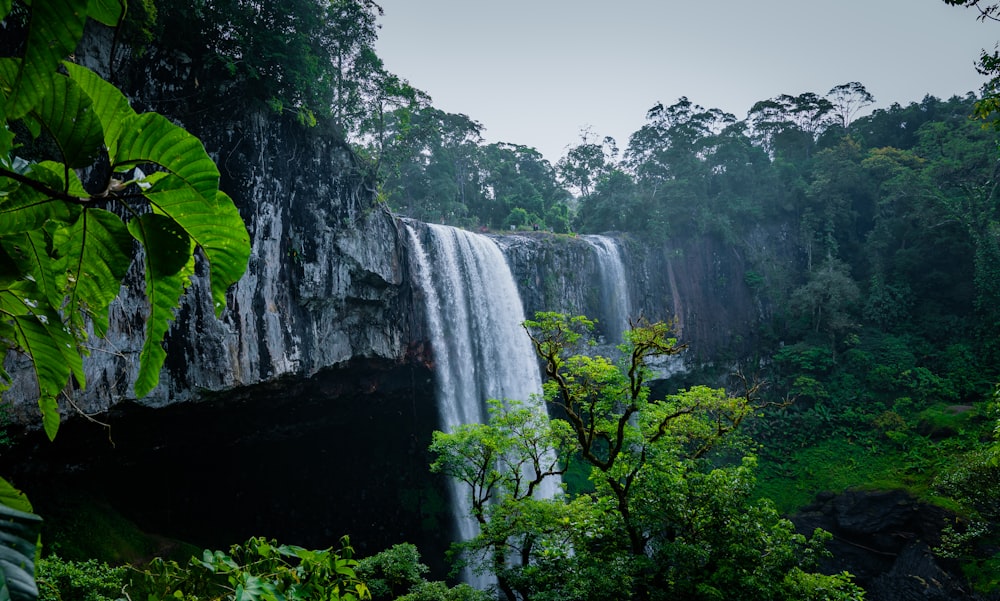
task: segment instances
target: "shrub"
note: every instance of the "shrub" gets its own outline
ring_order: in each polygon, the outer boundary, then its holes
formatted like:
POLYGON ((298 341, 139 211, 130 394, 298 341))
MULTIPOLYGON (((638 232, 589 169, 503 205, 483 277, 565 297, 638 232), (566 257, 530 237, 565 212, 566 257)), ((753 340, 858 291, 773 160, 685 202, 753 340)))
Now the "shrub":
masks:
POLYGON ((39 591, 39 601, 112 601, 122 597, 122 589, 128 568, 124 566, 113 567, 103 562, 89 560, 80 562, 63 560, 57 554, 41 559, 36 565, 36 579, 39 591))

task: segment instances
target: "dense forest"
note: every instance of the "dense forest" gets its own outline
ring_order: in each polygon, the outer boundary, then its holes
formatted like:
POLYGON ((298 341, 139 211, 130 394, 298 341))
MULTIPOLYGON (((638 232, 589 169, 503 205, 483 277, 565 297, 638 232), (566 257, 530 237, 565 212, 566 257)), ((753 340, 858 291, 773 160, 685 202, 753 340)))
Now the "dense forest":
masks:
MULTIPOLYGON (((739 363, 742 387, 726 392, 693 385, 639 411, 648 401, 643 360, 676 347, 661 325, 638 324, 629 339, 635 369, 625 372, 572 355, 574 336, 586 336, 586 322, 550 315, 528 325, 552 382, 546 392, 571 411, 576 394, 603 399, 586 419, 608 430, 601 444, 535 423, 537 439, 591 466, 572 491, 579 496, 558 509, 535 504, 512 470, 497 469, 493 487, 510 487, 511 502, 479 505, 485 536, 469 544, 501 575, 500 588, 510 598, 716 598, 739 587, 741 598, 860 599, 848 575, 814 574, 826 535, 802 538, 781 517, 807 506, 817 492, 854 488, 902 489, 957 516, 935 553, 958 560, 974 589, 986 596, 1000 590, 1000 470, 994 438, 1000 365, 1000 237, 997 193, 999 131, 989 122, 995 87, 946 99, 932 98, 870 110, 877 102, 860 82, 847 82, 824 93, 805 91, 762 99, 742 118, 680 98, 671 104, 652 101, 644 125, 622 143, 587 129, 554 166, 532 147, 509 143, 485 144, 482 125, 467 115, 441 112, 428 94, 386 70, 374 50, 381 8, 371 0, 248 2, 241 0, 135 0, 118 27, 110 81, 123 89, 142 89, 141 72, 127 68, 158 48, 184 54, 195 67, 198 93, 183 104, 191 112, 262 110, 350 144, 361 168, 377 179, 379 201, 401 216, 481 231, 544 230, 558 237, 615 231, 638 243, 677 248, 695 237, 714 237, 747 265, 744 281, 760 304, 761 324, 754 357, 721 357, 718 363, 739 363), (557 545, 551 539, 563 524, 588 525, 557 545), (525 564, 503 571, 515 539, 525 564), (703 511, 712 515, 694 527, 684 520, 703 511), (574 380, 591 383, 582 393, 571 386, 574 380), (657 505, 669 497, 676 516, 657 505), (741 533, 765 529, 759 540, 741 533), (773 561, 749 568, 762 555, 773 561)), ((347 542, 338 551, 311 551, 254 540, 182 565, 157 559, 134 585, 151 599, 183 596, 221 579, 238 598, 278 599, 280 590, 337 598, 476 599, 472 589, 425 582, 417 550, 405 545, 357 562, 347 542)), ((495 409, 494 421, 460 439, 436 439, 437 470, 460 478, 467 465, 455 449, 472 442, 509 458, 526 415, 495 409)), ((75 585, 114 599, 126 574, 122 569, 50 557, 38 563, 43 599, 75 585)), ((11 167, 16 134, 20 155, 39 162, 47 148, 33 121, 9 107, 2 132, 5 197, 27 176, 11 167)), ((28 5, 2 5, 5 31, 32 27, 28 5)), ((4 100, 15 97, 17 65, 3 63, 4 100)), ((984 51, 979 67, 989 76, 1000 61, 984 51)), ((2 54, 20 56, 24 49, 5 35, 2 54)), ((721 375, 707 368, 688 377, 717 383, 721 375)), ((996 7, 946 0, 979 8, 991 20, 996 7)))
POLYGON ((421 218, 480 230, 543 229, 563 234, 623 232, 649 243, 682 246, 686 238, 717 236, 749 265, 744 278, 766 312, 755 357, 745 358, 744 365, 770 384, 762 394, 773 404, 745 426, 761 442, 761 493, 789 513, 809 503, 816 491, 863 487, 900 488, 949 507, 959 504, 976 525, 954 533, 949 553, 965 559, 969 575, 988 589, 995 586, 999 559, 991 556, 996 526, 997 468, 984 449, 995 420, 989 404, 998 376, 998 266, 997 132, 973 117, 979 99, 971 94, 944 99, 932 97, 855 116, 874 101, 861 83, 851 82, 821 94, 784 95, 758 102, 743 120, 681 99, 669 106, 655 105, 621 152, 614 141, 587 132, 554 167, 529 147, 480 143, 480 126, 463 115, 447 115, 430 106, 394 112, 379 168, 384 171, 383 195, 394 210, 421 218))

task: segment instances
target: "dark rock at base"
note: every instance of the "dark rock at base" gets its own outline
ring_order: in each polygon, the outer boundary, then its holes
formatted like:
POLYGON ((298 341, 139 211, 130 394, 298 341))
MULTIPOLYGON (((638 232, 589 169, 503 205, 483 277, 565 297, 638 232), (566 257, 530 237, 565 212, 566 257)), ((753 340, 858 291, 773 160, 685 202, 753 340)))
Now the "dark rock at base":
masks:
POLYGON ((944 509, 917 500, 904 491, 848 491, 841 494, 824 493, 817 496, 817 501, 791 518, 799 532, 810 535, 817 527, 829 532, 834 536, 827 546, 833 556, 822 562, 821 569, 827 573, 850 572, 865 590, 867 601, 951 600, 956 601, 980 599, 971 592, 959 568, 948 560, 935 555, 931 549, 940 542, 940 534, 949 515, 944 509))
POLYGON ((922 544, 914 544, 908 546, 899 554, 890 571, 875 578, 867 588, 867 598, 877 600, 906 601, 950 601, 960 599, 976 599, 962 580, 941 567, 930 548, 922 544))

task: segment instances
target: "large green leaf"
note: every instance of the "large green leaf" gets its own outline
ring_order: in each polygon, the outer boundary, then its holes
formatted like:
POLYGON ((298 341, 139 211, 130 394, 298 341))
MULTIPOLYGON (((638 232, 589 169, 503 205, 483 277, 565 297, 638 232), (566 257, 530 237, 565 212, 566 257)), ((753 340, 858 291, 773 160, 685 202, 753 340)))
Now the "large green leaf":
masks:
POLYGON ((146 294, 150 303, 150 314, 147 320, 146 337, 140 356, 140 368, 134 385, 136 396, 141 397, 149 393, 158 383, 160 370, 166 355, 162 343, 170 322, 174 319, 182 294, 190 284, 194 271, 194 244, 190 237, 178 235, 182 231, 165 216, 153 214, 147 214, 131 220, 128 225, 129 232, 145 247, 144 257, 146 294), (183 255, 184 261, 177 270, 179 259, 183 255), (179 248, 186 240, 186 248, 179 248), (167 256, 153 258, 160 253, 167 256))
POLYGON ((115 27, 119 26, 124 18, 126 10, 126 3, 122 0, 90 0, 88 7, 88 13, 90 17, 101 23, 110 27, 115 27))
MULTIPOLYGON (((14 316, 9 321, 15 331, 15 341, 18 346, 32 361, 39 388, 39 404, 42 414, 44 428, 49 438, 54 440, 59 424, 59 416, 56 401, 57 396, 66 385, 71 372, 76 372, 82 378, 82 361, 77 352, 76 342, 63 327, 61 322, 53 323, 51 318, 40 316, 33 314, 14 316)), ((0 291, 0 297, 7 293, 0 291)))
POLYGON ((51 438, 55 437, 59 424, 59 417, 56 399, 72 373, 81 387, 86 383, 77 342, 63 323, 59 314, 42 299, 35 283, 28 280, 19 280, 0 287, 0 318, 6 325, 15 347, 31 359, 39 388, 39 403, 46 433, 51 438))
POLYGON ((179 224, 167 216, 154 213, 148 213, 133 219, 130 225, 130 229, 135 228, 141 232, 142 236, 135 236, 143 242, 146 252, 149 256, 146 260, 153 277, 168 277, 173 276, 183 270, 191 258, 194 248, 190 237, 179 224))
POLYGON ((32 4, 31 17, 25 52, 18 74, 9 92, 6 105, 7 117, 13 119, 22 117, 38 104, 43 97, 50 92, 54 74, 60 62, 73 52, 82 36, 87 14, 87 0, 35 0, 32 4))
POLYGON ((216 198, 216 211, 212 226, 202 221, 198 223, 188 223, 186 229, 194 238, 210 262, 210 281, 216 317, 220 317, 226 303, 226 291, 242 277, 246 270, 251 252, 250 238, 245 224, 238 210, 230 197, 223 192, 219 191, 216 198))
POLYGON ((33 115, 50 134, 60 150, 64 163, 71 168, 78 168, 90 166, 96 157, 103 139, 103 131, 92 107, 92 102, 80 86, 68 77, 59 75, 53 77, 50 93, 46 94, 36 108, 32 111, 33 115))
POLYGON ((0 504, 16 510, 28 513, 32 513, 34 510, 27 496, 21 491, 17 489, 4 479, 0 477, 0 504))
POLYGON ((12 7, 12 0, 0 0, 0 20, 3 20, 9 13, 12 7))
POLYGON ((44 298, 51 307, 60 307, 64 296, 62 287, 57 284, 58 279, 51 254, 47 237, 45 232, 42 228, 21 233, 3 237, 0 241, 9 258, 13 260, 19 273, 30 277, 34 280, 40 299, 44 298))
POLYGON ((143 113, 126 119, 122 125, 123 130, 119 139, 117 150, 112 158, 112 168, 117 171, 123 171, 137 164, 151 163, 159 166, 184 181, 185 185, 193 189, 203 198, 212 204, 218 191, 219 173, 215 164, 205 150, 200 140, 182 128, 175 125, 161 115, 154 113, 143 113))
POLYGON ((174 176, 169 176, 160 180, 145 193, 156 210, 170 217, 179 224, 202 250, 210 265, 210 282, 215 313, 219 317, 226 304, 225 294, 229 287, 240 279, 245 272, 250 252, 250 240, 245 224, 232 201, 225 193, 217 191, 214 202, 207 202, 201 198, 182 180, 174 176))
POLYGON ((33 186, 26 182, 20 182, 17 188, 5 196, 0 196, 0 237, 41 228, 45 222, 51 219, 69 223, 75 219, 80 207, 53 196, 73 186, 64 179, 66 171, 57 171, 52 163, 33 164, 30 170, 21 176, 36 184, 33 186))
POLYGON ((116 214, 100 209, 84 210, 72 226, 60 229, 54 237, 54 244, 60 258, 58 268, 66 276, 69 287, 68 301, 64 312, 74 322, 81 318, 81 310, 90 315, 98 335, 103 335, 107 327, 107 308, 120 292, 121 282, 131 263, 133 243, 124 223, 116 214))
POLYGON ((8 598, 12 601, 35 601, 39 594, 34 578, 34 565, 41 527, 41 518, 34 514, 9 507, 5 505, 0 505, 0 589, 0 597, 8 598))
POLYGON ((99 121, 104 132, 105 144, 110 155, 114 156, 117 152, 119 136, 126 119, 136 115, 123 94, 114 86, 103 79, 91 70, 73 63, 67 62, 63 64, 71 79, 77 83, 90 99, 95 115, 99 121))
MULTIPOLYGON (((70 167, 86 167, 92 164, 103 138, 101 125, 93 109, 89 94, 74 80, 53 72, 49 77, 48 91, 22 120, 33 137, 38 137, 43 128, 48 131, 59 148, 65 163, 70 167)), ((24 62, 14 58, 1 58, 0 63, 0 87, 12 87, 24 62)))

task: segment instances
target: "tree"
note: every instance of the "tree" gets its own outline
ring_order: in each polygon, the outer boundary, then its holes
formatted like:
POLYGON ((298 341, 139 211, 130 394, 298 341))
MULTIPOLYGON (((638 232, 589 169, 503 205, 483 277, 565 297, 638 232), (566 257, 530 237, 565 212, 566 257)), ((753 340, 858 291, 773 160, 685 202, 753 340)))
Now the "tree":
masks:
POLYGON ((874 103, 875 99, 860 82, 850 82, 833 87, 827 94, 827 97, 833 105, 833 111, 844 131, 848 129, 854 117, 860 110, 874 103))
POLYGON ((359 560, 356 572, 358 577, 368 585, 372 601, 491 601, 492 597, 487 592, 477 590, 467 584, 462 583, 450 588, 443 581, 427 582, 423 576, 430 569, 420 562, 420 557, 416 547, 411 544, 404 543, 396 545, 373 556, 359 560))
POLYGON ((604 137, 601 142, 597 142, 592 131, 588 128, 581 131, 580 136, 581 143, 569 149, 564 157, 557 162, 556 169, 564 185, 569 188, 577 190, 580 195, 585 197, 590 194, 595 183, 613 167, 613 162, 618 152, 615 140, 611 137, 604 137))
POLYGON ((481 148, 479 167, 481 171, 484 190, 485 209, 478 212, 482 224, 492 227, 501 226, 515 209, 522 209, 530 215, 532 220, 542 220, 552 207, 566 203, 570 194, 558 184, 555 169, 536 149, 522 145, 506 143, 493 143, 481 148))
POLYGON ((766 502, 752 502, 754 458, 730 459, 742 449, 736 432, 741 422, 755 410, 755 385, 737 397, 702 385, 657 399, 650 395, 651 362, 682 350, 666 324, 635 323, 627 334, 619 365, 606 357, 577 354, 587 348, 593 323, 585 318, 542 312, 525 324, 548 377, 543 390, 554 418, 525 415, 517 404, 493 402, 490 423, 470 425, 452 434, 434 434, 435 468, 467 484, 482 534, 461 546, 470 558, 497 575, 499 588, 508 599, 720 599, 859 599, 861 595, 845 575, 827 576, 811 573, 827 535, 801 536, 766 502), (573 494, 542 500, 532 494, 546 477, 583 473, 587 485, 576 485, 573 494))
POLYGON ((383 150, 373 149, 372 153, 380 152, 383 189, 390 206, 408 216, 429 221, 451 223, 462 226, 461 218, 476 211, 482 203, 482 187, 479 169, 479 145, 482 141, 482 125, 465 115, 446 113, 430 106, 414 109, 402 108, 387 114, 383 150))
POLYGON ((835 106, 829 100, 814 93, 808 92, 793 96, 784 94, 771 99, 758 102, 750 109, 748 117, 757 142, 772 156, 796 157, 809 158, 816 140, 830 122, 830 115, 835 106))
POLYGON ((811 271, 805 284, 794 291, 791 296, 791 308, 802 317, 816 334, 823 331, 828 334, 832 353, 836 352, 837 338, 857 327, 853 317, 855 306, 860 297, 860 290, 850 274, 850 269, 848 265, 832 256, 827 256, 824 262, 811 271))
POLYGON ((381 7, 372 0, 161 0, 160 12, 164 33, 176 47, 192 59, 192 76, 200 81, 197 97, 215 109, 221 103, 249 103, 252 107, 267 106, 276 112, 294 114, 302 124, 315 125, 320 121, 331 122, 344 133, 356 133, 372 101, 371 86, 386 75, 374 51, 381 7))
MULTIPOLYGON (((141 257, 150 309, 135 390, 142 397, 156 386, 165 355, 161 342, 194 272, 197 255, 208 261, 211 295, 217 316, 226 308, 226 290, 244 274, 250 250, 248 233, 232 200, 219 189, 219 171, 198 139, 159 114, 134 112, 121 92, 92 71, 66 60, 76 49, 88 17, 112 27, 124 19, 124 4, 81 0, 34 0, 24 11, 30 13, 23 56, 0 58, 0 277, 0 364, 10 349, 24 354, 31 360, 38 385, 43 428, 54 439, 60 422, 57 398, 69 385, 86 386, 82 360, 89 327, 100 336, 108 329, 108 306, 117 295, 134 255, 141 257)), ((3 532, 11 559, 0 572, 11 599, 32 599, 38 595, 31 576, 38 522, 30 513, 30 506, 3 481, 3 532)), ((0 4, 0 17, 5 23, 14 6, 9 2, 0 4)))
POLYGON ((641 231, 644 214, 639 191, 633 178, 627 173, 619 169, 613 169, 597 181, 592 193, 582 199, 576 217, 577 226, 581 231, 595 233, 614 230, 623 231, 641 231))
POLYGON ((700 207, 707 205, 708 187, 711 171, 706 159, 712 151, 717 135, 735 121, 735 117, 718 109, 706 109, 683 97, 668 108, 659 103, 647 111, 647 124, 631 135, 624 162, 634 175, 639 186, 644 207, 637 221, 645 229, 663 237, 689 231, 703 231, 700 207))
MULTIPOLYGON (((976 68, 980 74, 990 78, 982 87, 982 98, 976 102, 974 114, 981 119, 991 122, 994 128, 1000 129, 1000 49, 995 48, 992 52, 982 49, 976 68)), ((1000 3, 990 3, 979 0, 943 0, 946 4, 976 9, 979 13, 978 20, 983 21, 1000 21, 1000 3)))

